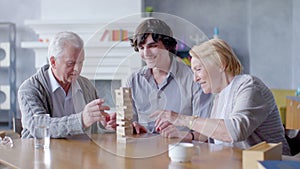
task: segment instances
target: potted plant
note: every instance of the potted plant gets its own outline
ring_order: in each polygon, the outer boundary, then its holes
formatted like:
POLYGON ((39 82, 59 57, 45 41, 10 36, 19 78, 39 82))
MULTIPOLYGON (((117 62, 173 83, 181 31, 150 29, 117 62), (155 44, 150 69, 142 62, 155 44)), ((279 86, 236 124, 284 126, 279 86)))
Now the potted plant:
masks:
POLYGON ((145 13, 146 17, 151 17, 152 15, 153 10, 154 12, 153 7, 149 6, 148 6, 145 8, 145 13))

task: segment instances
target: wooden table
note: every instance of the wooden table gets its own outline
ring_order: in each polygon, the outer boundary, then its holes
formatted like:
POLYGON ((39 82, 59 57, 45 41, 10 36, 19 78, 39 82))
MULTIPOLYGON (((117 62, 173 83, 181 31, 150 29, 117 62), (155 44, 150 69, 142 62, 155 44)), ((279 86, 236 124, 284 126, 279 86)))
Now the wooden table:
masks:
POLYGON ((242 150, 230 147, 226 147, 218 145, 203 143, 195 143, 199 155, 195 155, 190 163, 181 163, 171 162, 168 156, 167 146, 171 143, 178 142, 178 139, 172 139, 164 138, 158 135, 149 135, 135 136, 129 143, 125 144, 116 143, 116 138, 115 134, 104 134, 102 135, 92 135, 93 141, 88 137, 75 137, 64 139, 51 139, 50 149, 46 150, 39 149, 35 149, 33 139, 14 139, 14 148, 0 148, 0 163, 15 168, 30 169, 39 168, 72 169, 76 168, 85 169, 94 168, 117 169, 130 168, 145 169, 149 168, 154 169, 182 169, 180 168, 215 169, 219 168, 226 169, 237 169, 242 168, 242 150))

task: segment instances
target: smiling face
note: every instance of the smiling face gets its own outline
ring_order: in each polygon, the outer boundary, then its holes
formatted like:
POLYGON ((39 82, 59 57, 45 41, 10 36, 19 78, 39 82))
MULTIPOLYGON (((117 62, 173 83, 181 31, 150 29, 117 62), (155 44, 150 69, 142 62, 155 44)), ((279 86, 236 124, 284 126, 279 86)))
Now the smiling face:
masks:
POLYGON ((211 60, 207 59, 201 59, 201 60, 195 57, 192 57, 191 62, 192 71, 194 72, 194 80, 195 82, 200 84, 202 89, 204 93, 208 94, 209 93, 218 93, 224 88, 228 85, 227 81, 225 80, 227 75, 226 76, 226 72, 211 60))
POLYGON ((200 84, 202 89, 204 93, 212 93, 212 84, 211 79, 209 73, 206 68, 200 60, 201 59, 194 58, 194 56, 191 60, 191 64, 192 70, 194 73, 194 80, 195 82, 200 84))
POLYGON ((84 58, 84 53, 83 49, 79 49, 67 44, 66 44, 62 53, 57 57, 52 56, 50 59, 51 64, 52 68, 52 71, 55 77, 59 84, 64 85, 72 83, 72 81, 76 80, 81 72, 83 64, 84 58))
POLYGON ((226 86, 228 86, 235 76, 240 74, 242 69, 242 65, 234 53, 232 49, 224 40, 218 39, 211 39, 207 41, 193 47, 189 52, 192 57, 191 65, 194 73, 194 78, 195 82, 199 83, 203 89, 204 93, 218 93, 222 91, 226 86))
POLYGON ((170 61, 169 52, 165 47, 161 41, 155 42, 152 37, 151 34, 149 34, 144 43, 139 45, 138 49, 140 55, 145 62, 149 68, 163 68, 166 62, 167 63, 170 61))

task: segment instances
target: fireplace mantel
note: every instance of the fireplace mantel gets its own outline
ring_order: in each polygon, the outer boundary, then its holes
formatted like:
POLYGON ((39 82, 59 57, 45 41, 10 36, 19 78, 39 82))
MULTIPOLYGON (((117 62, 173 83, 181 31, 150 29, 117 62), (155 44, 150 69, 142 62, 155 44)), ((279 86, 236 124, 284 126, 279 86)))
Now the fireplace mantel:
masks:
POLYGON ((20 43, 22 48, 26 48, 33 49, 35 53, 35 68, 38 69, 42 66, 47 63, 47 54, 48 42, 57 32, 64 31, 73 31, 81 36, 85 43, 85 62, 82 71, 82 75, 92 80, 121 80, 122 86, 126 81, 127 77, 134 71, 142 66, 142 62, 140 58, 130 45, 129 41, 114 41, 106 40, 102 41, 100 40, 106 30, 128 30, 129 34, 130 35, 141 20, 141 18, 137 19, 133 19, 111 22, 111 23, 104 21, 40 21, 36 20, 26 21, 25 24, 32 28, 37 33, 39 38, 35 41, 25 42, 20 43))

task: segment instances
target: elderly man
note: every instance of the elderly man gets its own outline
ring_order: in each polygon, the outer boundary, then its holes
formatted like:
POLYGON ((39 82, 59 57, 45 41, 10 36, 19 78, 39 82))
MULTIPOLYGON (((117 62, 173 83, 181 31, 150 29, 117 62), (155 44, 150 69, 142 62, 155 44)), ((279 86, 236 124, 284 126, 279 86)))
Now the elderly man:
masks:
POLYGON ((115 128, 115 114, 109 115, 103 111, 105 110, 109 110, 109 106, 103 106, 104 100, 98 98, 96 89, 90 81, 80 75, 84 59, 83 41, 77 34, 70 32, 59 32, 52 40, 49 45, 48 54, 49 64, 43 66, 38 72, 28 79, 23 82, 18 91, 18 99, 22 116, 22 125, 23 129, 21 135, 22 138, 28 138, 33 137, 34 127, 33 115, 38 114, 50 114, 50 138, 59 138, 74 135, 82 134, 86 131, 105 131, 105 126, 115 128))

